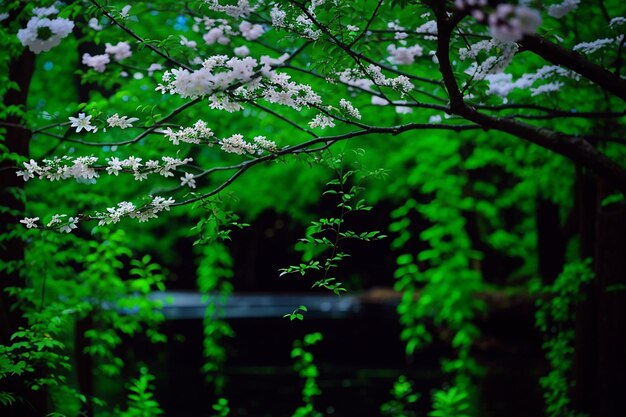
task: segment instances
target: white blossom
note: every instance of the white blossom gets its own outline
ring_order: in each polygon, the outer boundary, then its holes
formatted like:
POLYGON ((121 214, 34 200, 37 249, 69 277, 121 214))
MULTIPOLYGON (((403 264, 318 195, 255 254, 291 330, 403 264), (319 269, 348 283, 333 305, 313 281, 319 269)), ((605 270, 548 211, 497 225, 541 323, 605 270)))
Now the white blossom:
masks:
POLYGON ((580 3, 580 0, 565 0, 558 4, 550 5, 548 8, 548 14, 551 16, 559 19, 578 7, 580 3))
POLYGON ((255 144, 259 149, 260 150, 258 151, 265 150, 269 152, 276 152, 278 149, 276 144, 274 141, 266 139, 266 137, 262 136, 257 136, 253 138, 254 145, 255 144))
POLYGON ((59 229, 61 232, 70 233, 71 233, 72 230, 77 228, 78 219, 74 217, 69 217, 68 222, 59 229))
POLYGON ((180 128, 178 131, 174 131, 169 127, 162 132, 168 140, 170 140, 174 145, 178 145, 182 142, 194 144, 199 144, 204 141, 205 142, 209 141, 214 135, 214 134, 204 121, 199 120, 191 127, 180 128))
POLYGON ((614 29, 618 26, 620 26, 626 24, 626 17, 620 16, 618 17, 616 17, 610 20, 609 24, 609 28, 614 29))
POLYGON ((429 117, 429 119, 428 123, 431 124, 435 124, 443 122, 442 121, 442 119, 441 115, 433 115, 429 117))
POLYGON ((120 61, 131 56, 132 52, 129 43, 121 41, 115 45, 109 44, 111 43, 106 43, 105 53, 112 55, 115 60, 119 62, 120 61))
POLYGON ((557 81, 557 82, 548 83, 535 88, 531 88, 531 96, 535 96, 546 93, 551 92, 559 91, 560 89, 564 84, 561 82, 557 81))
POLYGON ((150 76, 151 76, 155 73, 153 72, 159 71, 163 69, 162 65, 157 63, 152 63, 148 69, 147 69, 149 77, 150 76))
POLYGON ((250 51, 248 47, 244 45, 239 47, 234 48, 234 50, 233 51, 236 56, 242 57, 246 57, 250 55, 250 51))
POLYGON ((43 17, 51 15, 58 14, 59 10, 53 5, 54 6, 46 7, 34 7, 32 11, 35 16, 39 17, 43 17))
POLYGON ((386 48, 390 55, 388 59, 391 63, 398 65, 409 65, 414 63, 415 57, 419 57, 423 55, 423 49, 420 45, 416 45, 409 47, 396 47, 393 43, 386 48))
POLYGON ((229 153, 241 155, 248 154, 252 154, 256 153, 257 149, 256 145, 252 143, 246 142, 241 134, 235 134, 230 137, 223 139, 219 142, 223 151, 229 153))
POLYGON ((88 23, 89 27, 96 31, 101 31, 103 28, 104 27, 100 24, 98 19, 94 17, 90 19, 88 23))
POLYGON ((223 12, 230 16, 238 19, 238 18, 247 16, 257 8, 251 6, 249 0, 238 0, 236 5, 229 4, 227 5, 221 5, 219 0, 204 0, 208 5, 209 9, 214 11, 223 12))
POLYGON ((130 118, 126 116, 120 116, 116 113, 112 116, 106 119, 109 127, 120 127, 121 129, 125 129, 131 127, 133 127, 132 124, 140 119, 134 117, 130 118))
POLYGON ((159 196, 155 196, 152 201, 151 204, 155 213, 165 210, 165 211, 169 211, 170 210, 170 206, 176 202, 171 198, 171 197, 167 199, 164 198, 159 196))
POLYGON ((524 35, 534 34, 541 23, 541 17, 538 11, 522 5, 516 7, 507 3, 502 3, 497 6, 495 11, 489 15, 488 21, 492 38, 505 42, 514 42, 522 39, 524 35))
POLYGON ((286 12, 279 7, 278 5, 274 5, 274 6, 270 12, 270 16, 272 20, 272 24, 273 26, 278 28, 285 27, 286 12))
POLYGON ((109 175, 113 175, 118 176, 119 172, 123 170, 123 167, 120 160, 116 157, 113 157, 108 160, 108 165, 106 169, 106 171, 109 175))
POLYGON ((185 36, 181 35, 180 36, 181 40, 180 43, 181 45, 189 48, 195 50, 197 47, 197 42, 192 40, 188 40, 185 36))
POLYGON ((39 217, 30 218, 26 217, 24 219, 20 220, 20 223, 24 224, 28 229, 33 228, 38 228, 36 222, 39 221, 39 217))
POLYGON ((259 24, 253 24, 244 20, 239 26, 239 31, 240 29, 241 34, 245 39, 250 41, 258 39, 264 32, 264 27, 259 24))
POLYGON ((131 7, 132 6, 128 4, 123 7, 120 12, 120 17, 124 20, 128 18, 131 7))
POLYGON ((71 33, 74 27, 74 23, 70 20, 62 18, 51 19, 34 16, 28 22, 26 27, 18 31, 17 35, 22 45, 27 46, 33 53, 38 54, 42 52, 47 51, 60 44, 60 41, 71 33))
POLYGON ((327 127, 331 127, 329 128, 335 127, 333 120, 329 117, 321 113, 316 115, 314 119, 310 122, 309 121, 309 126, 312 128, 317 128, 324 129, 327 127))
POLYGON ((340 107, 349 115, 354 118, 359 120, 361 119, 361 115, 359 110, 353 106, 350 102, 344 99, 340 99, 340 107))
POLYGON ((82 57, 82 62, 83 64, 93 68, 98 72, 104 72, 108 63, 110 63, 110 58, 108 54, 95 55, 93 56, 88 53, 84 53, 82 57))
POLYGON ((585 54, 591 54, 597 51, 613 44, 617 41, 612 38, 605 38, 603 39, 598 39, 591 42, 583 42, 578 44, 573 47, 573 50, 585 54))
POLYGON ((193 174, 189 173, 185 173, 183 177, 180 178, 180 185, 184 187, 185 186, 187 186, 193 189, 197 188, 196 187, 195 177, 193 174))
POLYGON ((68 117, 71 122, 71 127, 76 127, 76 132, 78 133, 83 129, 89 132, 96 129, 96 126, 91 125, 90 121, 92 117, 91 115, 87 116, 83 113, 79 113, 78 117, 68 117))

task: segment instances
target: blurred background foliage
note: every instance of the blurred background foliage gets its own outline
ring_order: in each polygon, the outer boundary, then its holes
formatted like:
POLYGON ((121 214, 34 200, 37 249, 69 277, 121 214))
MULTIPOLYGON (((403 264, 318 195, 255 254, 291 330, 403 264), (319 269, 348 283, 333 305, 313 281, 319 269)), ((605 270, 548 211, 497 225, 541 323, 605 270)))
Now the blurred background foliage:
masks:
MULTIPOLYGON (((9 228, 5 236, 18 236, 26 243, 24 260, 2 264, 3 271, 18 271, 26 286, 11 290, 28 321, 0 351, 0 379, 49 393, 48 409, 56 416, 96 415, 155 416, 163 413, 157 401, 170 384, 178 384, 161 361, 169 359, 149 352, 198 339, 169 327, 152 292, 168 290, 198 290, 209 300, 202 328, 202 372, 206 381, 201 401, 217 416, 227 416, 234 402, 225 399, 240 388, 229 384, 224 368, 229 364, 229 349, 238 344, 237 326, 217 317, 220 307, 209 294, 316 292, 331 295, 327 290, 310 288, 318 277, 279 276, 279 269, 305 262, 301 239, 313 221, 339 216, 336 196, 323 194, 337 174, 323 158, 338 159, 343 170, 354 170, 356 178, 369 171, 384 170, 384 178, 369 179, 358 192, 372 209, 346 217, 346 230, 374 230, 389 237, 371 242, 347 243, 341 250, 351 256, 342 259, 335 273, 349 294, 397 300, 397 339, 404 343, 404 368, 396 368, 371 415, 444 417, 517 415, 513 405, 496 408, 482 389, 485 376, 507 363, 494 364, 483 345, 494 343, 493 329, 483 330, 498 304, 514 304, 516 299, 538 300, 537 330, 522 328, 518 337, 540 342, 544 334, 546 359, 534 362, 528 377, 544 388, 547 416, 575 416, 570 400, 574 310, 593 274, 582 248, 580 226, 587 220, 579 215, 576 186, 590 175, 561 156, 501 133, 477 130, 458 132, 424 130, 393 137, 374 134, 338 144, 322 157, 286 157, 252 168, 212 201, 177 208, 155 220, 142 224, 127 219, 110 226, 82 225, 74 235, 9 228), (434 344, 435 362, 442 373, 429 382, 411 383, 419 376, 420 356, 434 344), (138 354, 143 350, 124 348, 129 344, 145 347, 146 359, 138 354), (157 369, 148 371, 147 360, 157 369)), ((103 118, 114 113, 139 118, 138 129, 101 131, 80 137, 105 143, 126 140, 185 103, 183 99, 153 91, 162 71, 151 75, 145 69, 158 58, 144 49, 100 74, 78 64, 82 52, 101 53, 104 43, 126 39, 119 29, 109 28, 101 32, 78 32, 50 52, 37 56, 23 119, 35 129, 85 111, 103 118)), ((30 181, 17 193, 25 203, 25 216, 41 216, 44 223, 54 213, 85 213, 173 188, 177 183, 158 178, 140 182, 104 175, 96 183, 30 181)), ((179 44, 178 34, 198 41, 201 55, 228 54, 240 43, 206 46, 192 28, 194 15, 208 13, 201 1, 134 3, 128 26, 182 61, 188 52, 179 44)), ((296 338, 291 353, 300 382, 288 378, 285 384, 301 384, 301 398, 293 397, 294 417, 333 414, 315 405, 324 396, 323 365, 316 367, 309 349, 339 335, 342 329, 308 319, 306 309, 297 311, 305 319, 270 325, 284 330, 286 350, 296 338)), ((139 156, 145 160, 167 155, 192 158, 201 167, 227 165, 238 160, 215 149, 172 145, 160 135, 149 135, 130 147, 88 147, 36 133, 30 141, 29 158, 40 159, 53 155, 139 156)), ((234 114, 211 110, 203 100, 169 121, 183 127, 203 119, 222 138, 236 133, 263 134, 281 146, 302 142, 304 133, 253 106, 234 114)), ((370 97, 295 70, 285 70, 302 78, 332 104, 347 96, 369 122, 383 126, 412 122, 425 123, 438 112, 420 109, 404 115, 371 104, 370 97)), ((615 103, 592 85, 571 83, 556 94, 544 96, 542 105, 581 110, 614 108, 615 103)), ((623 120, 580 119, 536 120, 545 127, 577 134, 624 134, 623 120)), ((321 75, 353 65, 322 42, 300 54, 295 63, 321 75)), ((298 41, 273 29, 254 45, 254 55, 277 55, 276 49, 296 49, 298 41)), ((370 13, 376 2, 343 3, 342 8, 320 11, 322 20, 335 13, 350 22, 370 13)), ((10 59, 21 53, 10 35, 23 21, 16 20, 3 29, 3 84, 10 59)), ((419 12, 403 13, 388 5, 380 10, 382 22, 398 20, 410 29, 420 23, 419 12)), ((61 12, 81 23, 100 14, 76 1, 61 12)), ((562 43, 575 43, 598 35, 595 25, 578 24, 562 43)), ((519 76, 543 65, 537 57, 525 57, 512 63, 509 71, 519 76)), ((314 110, 290 111, 267 105, 302 126, 315 115, 314 110)), ((405 70, 430 78, 438 77, 436 63, 425 62, 405 70)), ((625 147, 612 143, 600 145, 616 160, 626 163, 625 147)), ((578 12, 594 22, 602 18, 596 6, 583 4, 578 12)), ((21 402, 12 390, 2 390, 0 402, 10 408, 21 402)), ((363 45, 372 56, 385 57, 385 41, 363 45)), ((200 186, 209 189, 228 178, 218 174, 200 186)), ((522 92, 512 92, 511 102, 529 102, 522 92)), ((606 1, 607 9, 624 11, 619 1, 606 1)), ((533 321, 534 309, 522 310, 524 319, 533 321)), ((247 407, 241 395, 236 406, 241 414, 247 407)), ((108 7, 119 11, 125 2, 108 2, 108 7)), ((540 395, 527 381, 523 392, 540 395)), ((481 95, 487 86, 478 84, 474 94, 481 95)), ((350 128, 340 125, 332 133, 344 133, 350 128)), ((181 415, 169 404, 168 415, 181 415)), ((494 104, 497 99, 484 97, 484 103, 494 104)), ((49 131, 64 136, 64 128, 49 131)))

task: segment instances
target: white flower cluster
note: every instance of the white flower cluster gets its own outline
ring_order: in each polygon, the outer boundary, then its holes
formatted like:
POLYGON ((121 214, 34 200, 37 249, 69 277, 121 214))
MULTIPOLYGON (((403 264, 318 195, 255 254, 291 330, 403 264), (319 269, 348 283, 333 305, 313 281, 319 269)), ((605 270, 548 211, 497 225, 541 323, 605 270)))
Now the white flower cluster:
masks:
POLYGON ((107 158, 108 165, 105 171, 110 175, 118 176, 119 172, 132 172, 135 180, 140 181, 147 179, 148 175, 154 174, 158 174, 164 177, 174 177, 173 171, 179 168, 180 166, 185 165, 193 161, 193 158, 188 158, 182 159, 165 156, 161 158, 161 161, 155 160, 149 160, 142 164, 143 159, 131 156, 123 161, 116 157, 107 158))
POLYGON ((541 18, 540 14, 537 10, 524 6, 515 6, 503 3, 498 5, 495 11, 489 15, 488 21, 490 29, 491 36, 496 39, 506 42, 514 42, 522 39, 524 35, 534 34, 541 24, 541 18))
POLYGON ((94 68, 98 72, 104 72, 106 69, 106 65, 110 63, 112 57, 118 62, 133 55, 130 46, 127 42, 119 42, 115 45, 106 42, 105 54, 91 55, 88 53, 84 53, 82 57, 82 63, 87 66, 94 68))
POLYGON ((399 40, 405 39, 409 36, 408 35, 405 27, 401 26, 397 20, 396 21, 390 22, 387 24, 387 28, 390 30, 394 32, 394 39, 399 40))
POLYGON ((455 0, 455 5, 459 10, 469 10, 473 17, 479 21, 488 23, 490 30, 491 36, 495 39, 506 42, 513 42, 521 40, 524 35, 533 35, 541 24, 541 15, 537 10, 530 8, 523 4, 517 6, 507 3, 501 3, 487 16, 485 10, 489 5, 489 0, 455 0))
POLYGON ((246 57, 250 55, 250 51, 248 47, 244 45, 243 46, 237 47, 233 49, 233 52, 236 56, 241 57, 246 57))
POLYGON ((244 38, 249 41, 255 40, 259 38, 265 31, 262 25, 257 24, 253 24, 244 20, 239 26, 239 30, 244 38))
MULTIPOLYGON (((215 135, 203 120, 199 120, 191 127, 181 128, 178 131, 174 131, 169 127, 163 132, 166 138, 170 140, 174 145, 178 145, 182 142, 194 144, 200 144, 202 141, 207 142, 215 135)), ((212 145, 212 142, 208 143, 212 145)))
POLYGON ((73 178, 77 180, 92 180, 100 176, 99 175, 93 165, 97 162, 98 158, 92 156, 78 157, 74 159, 66 155, 60 158, 58 156, 51 159, 44 159, 41 165, 33 159, 24 163, 24 170, 20 170, 16 172, 17 176, 22 177, 25 182, 32 178, 47 179, 51 181, 73 178))
POLYGON ((37 8, 33 9, 34 16, 28 21, 26 28, 18 30, 17 36, 23 46, 27 46, 33 53, 38 54, 42 52, 47 51, 60 44, 61 40, 69 35, 72 31, 74 27, 74 22, 68 19, 62 18, 57 18, 51 19, 45 16, 56 14, 59 11, 53 6, 46 8, 37 8))
POLYGON ((468 10, 474 18, 481 22, 484 21, 486 16, 483 8, 488 5, 488 0, 455 0, 455 5, 457 9, 462 10, 468 10))
POLYGON ((52 181, 74 178, 79 181, 87 181, 92 182, 99 177, 99 171, 104 171, 108 174, 118 176, 119 172, 129 172, 133 173, 135 180, 142 181, 150 174, 158 174, 164 177, 175 176, 172 172, 181 166, 192 162, 192 158, 181 159, 165 156, 159 160, 149 160, 144 164, 140 163, 143 159, 131 156, 123 161, 116 157, 107 158, 107 166, 94 166, 99 159, 93 156, 71 157, 66 155, 60 158, 44 159, 40 164, 32 159, 24 164, 24 169, 15 173, 26 181, 32 178, 45 179, 52 181))
POLYGON ((24 219, 20 220, 20 223, 24 224, 28 229, 33 228, 38 228, 36 222, 39 221, 39 217, 30 218, 26 217, 24 219))
POLYGON ((221 5, 219 0, 204 0, 207 4, 209 9, 214 11, 226 13, 228 15, 234 18, 246 17, 256 10, 256 7, 251 6, 249 0, 238 0, 236 5, 221 5))
MULTIPOLYGON (((191 29, 195 32, 200 32, 202 27, 205 32, 202 37, 207 45, 219 44, 226 45, 231 42, 231 37, 240 35, 245 39, 249 41, 256 40, 265 33, 265 28, 259 24, 254 24, 247 21, 243 21, 239 24, 238 31, 232 26, 228 20, 224 19, 214 19, 206 16, 194 17, 195 22, 191 29)), ((181 44, 195 50, 197 45, 195 41, 190 41, 182 36, 181 44)), ((219 6, 222 7, 230 7, 228 6, 219 6)))
POLYGON ((284 73, 270 72, 268 81, 264 87, 262 94, 264 99, 271 103, 275 103, 300 110, 304 107, 316 106, 322 104, 322 99, 309 85, 300 84, 290 81, 291 77, 284 73))
POLYGON ((34 15, 38 17, 43 17, 51 15, 58 14, 59 10, 53 5, 54 6, 46 7, 36 7, 32 9, 33 15, 34 15))
POLYGON ((558 4, 550 5, 548 8, 548 14, 553 17, 559 19, 578 7, 580 3, 580 0, 565 0, 558 4))
POLYGON ((122 129, 125 129, 134 126, 131 124, 139 120, 138 118, 129 118, 126 116, 121 116, 121 118, 117 112, 112 116, 106 119, 109 127, 118 127, 122 129))
POLYGON ((341 99, 340 102, 340 107, 351 117, 360 120, 362 117, 359 110, 355 107, 350 102, 345 99, 341 99))
POLYGON ((436 35, 438 34, 437 24, 436 20, 431 20, 424 23, 415 29, 415 32, 419 34, 428 34, 433 36, 424 36, 424 40, 435 40, 437 39, 436 35))
POLYGON ((286 22, 285 22, 287 15, 287 13, 277 5, 274 5, 274 6, 270 12, 270 17, 272 21, 272 25, 277 28, 287 27, 286 26, 286 22))
POLYGON ((47 225, 46 227, 51 228, 58 228, 60 232, 67 233, 71 233, 73 229, 77 229, 78 219, 77 217, 69 217, 65 223, 63 219, 68 216, 64 214, 55 214, 47 225))
POLYGON ((211 108, 231 111, 237 111, 243 108, 237 101, 238 98, 245 100, 259 96, 271 103, 275 103, 283 105, 299 110, 303 107, 308 107, 322 104, 321 98, 310 86, 300 84, 290 81, 291 77, 287 74, 274 72, 273 67, 281 65, 289 56, 285 54, 276 60, 267 56, 260 57, 260 61, 250 57, 242 58, 222 56, 213 56, 204 61, 203 68, 196 71, 189 71, 185 69, 179 69, 165 72, 163 76, 164 83, 156 88, 164 93, 177 94, 185 98, 197 98, 202 96, 209 95, 211 108), (227 94, 223 92, 237 83, 237 88, 227 94))
POLYGON ((87 66, 94 68, 98 72, 104 72, 106 69, 106 65, 110 62, 110 58, 108 54, 92 55, 88 53, 84 53, 82 57, 82 63, 87 66))
POLYGON ((408 77, 401 75, 395 78, 389 78, 384 75, 381 68, 375 65, 371 64, 366 68, 367 75, 374 80, 375 84, 379 86, 387 86, 399 92, 403 95, 409 92, 414 89, 414 85, 413 85, 408 77))
POLYGON ((104 28, 103 27, 99 22, 98 18, 94 17, 90 19, 88 23, 89 27, 95 31, 100 31, 104 28))
POLYGON ((573 50, 577 52, 589 55, 594 53, 601 49, 612 45, 621 43, 623 36, 622 34, 615 39, 611 38, 598 39, 590 42, 583 42, 578 44, 573 47, 573 50))
POLYGON ((162 65, 157 63, 153 63, 148 67, 147 72, 148 70, 148 75, 151 76, 155 73, 153 72, 159 71, 163 69, 162 65))
POLYGON ((618 17, 616 17, 610 20, 609 25, 609 26, 611 29, 615 29, 619 26, 626 24, 626 17, 620 16, 618 17))
POLYGON ((129 43, 121 41, 115 45, 110 44, 106 42, 105 53, 112 56, 118 62, 133 55, 129 43))
MULTIPOLYGON (((299 34, 306 38, 313 40, 318 40, 322 33, 321 31, 316 28, 314 22, 304 13, 300 13, 293 21, 287 21, 287 12, 278 5, 274 5, 270 13, 270 17, 272 21, 272 25, 276 28, 284 28, 288 30, 299 34)), ((315 17, 314 6, 314 1, 308 10, 308 11, 311 16, 315 17)), ((287 6, 293 10, 293 6, 287 6)))
POLYGON ((195 176, 193 174, 189 173, 185 173, 183 177, 180 178, 181 182, 180 184, 182 187, 187 186, 192 189, 196 188, 195 176))
POLYGON ((518 51, 518 45, 514 42, 505 42, 494 39, 489 40, 484 40, 471 45, 467 48, 461 48, 459 51, 459 58, 462 60, 473 59, 475 60, 465 72, 473 76, 474 79, 479 80, 485 79, 487 75, 501 73, 512 61, 516 52, 518 51), (477 59, 481 52, 490 52, 495 49, 498 55, 490 55, 483 61, 479 63, 477 59))
POLYGON ((162 211, 169 211, 171 206, 175 201, 171 198, 166 199, 156 195, 149 204, 139 208, 132 203, 128 202, 121 202, 116 206, 107 208, 105 213, 96 213, 95 217, 99 219, 98 225, 115 224, 119 222, 124 217, 128 217, 132 219, 136 219, 140 222, 145 222, 158 217, 158 213, 162 211))
POLYGON ((421 57, 423 54, 423 49, 420 45, 416 45, 409 47, 401 46, 403 47, 397 47, 393 44, 390 44, 387 48, 387 50, 390 55, 388 59, 392 64, 399 65, 409 65, 414 63, 416 57, 421 57))
POLYGON ((226 45, 230 43, 230 37, 237 34, 226 19, 211 19, 207 17, 202 18, 196 18, 198 21, 203 23, 207 32, 203 35, 203 39, 207 45, 212 45, 216 43, 223 45, 226 45))
POLYGON ((505 99, 513 89, 529 89, 531 92, 531 97, 550 92, 558 91, 564 84, 562 81, 552 81, 537 87, 533 87, 537 81, 552 79, 556 77, 567 78, 577 80, 581 77, 577 73, 570 71, 558 66, 550 65, 539 68, 536 72, 524 74, 514 82, 512 75, 503 73, 486 75, 486 80, 489 81, 489 88, 486 94, 497 95, 505 99))
POLYGON ((396 78, 389 78, 382 74, 382 69, 376 65, 370 64, 366 69, 366 74, 356 69, 346 70, 337 74, 337 77, 340 82, 349 86, 368 91, 373 91, 374 84, 378 86, 386 86, 400 92, 402 96, 411 91, 414 87, 409 78, 401 75, 396 78), (367 74, 367 78, 363 77, 367 74))
POLYGON ((241 155, 248 154, 260 154, 264 151, 273 152, 277 152, 277 147, 274 141, 268 140, 263 136, 258 136, 253 138, 253 142, 246 142, 241 134, 235 134, 230 137, 220 140, 221 149, 225 152, 241 155))
POLYGON ((176 94, 180 95, 184 98, 195 98, 211 94, 216 91, 224 90, 231 85, 237 82, 242 83, 248 83, 252 80, 255 73, 255 68, 258 64, 257 60, 252 58, 248 57, 242 59, 234 57, 229 59, 228 56, 218 55, 206 59, 203 64, 203 68, 195 71, 190 71, 186 69, 176 69, 164 72, 162 80, 166 84, 160 84, 157 90, 161 90, 164 93, 176 94))
MULTIPOLYGON (((49 222, 47 223, 46 228, 50 228, 57 229, 61 232, 68 233, 77 228, 78 218, 74 217, 69 217, 67 221, 63 219, 68 216, 64 214, 54 214, 49 222)), ((37 217, 32 219, 26 218, 20 222, 25 224, 29 228, 38 226, 34 222, 40 219, 37 217)))
POLYGON ((317 114, 313 120, 309 122, 309 126, 312 128, 317 128, 324 129, 327 127, 331 128, 336 126, 335 125, 332 119, 332 118, 320 113, 321 114, 317 114))
MULTIPOLYGON (((233 153, 241 155, 246 154, 261 154, 263 151, 274 152, 278 149, 275 142, 267 139, 263 136, 254 137, 253 142, 246 142, 241 134, 236 134, 224 139, 219 139, 215 138, 214 132, 208 127, 204 121, 199 120, 191 127, 180 128, 178 131, 173 131, 170 127, 163 131, 164 134, 173 144, 178 145, 182 142, 196 144, 205 143, 211 146, 216 144, 220 145, 222 150, 229 153, 233 153)), ((186 183, 194 178, 187 175, 183 177, 184 185, 189 185, 186 183)), ((195 182, 191 183, 195 186, 195 182)))

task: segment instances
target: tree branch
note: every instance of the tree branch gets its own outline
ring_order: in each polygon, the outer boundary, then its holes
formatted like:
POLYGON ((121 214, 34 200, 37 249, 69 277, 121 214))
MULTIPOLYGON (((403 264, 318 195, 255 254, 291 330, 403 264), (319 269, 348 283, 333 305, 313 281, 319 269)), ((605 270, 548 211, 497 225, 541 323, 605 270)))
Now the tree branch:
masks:
POLYGON ((566 49, 543 38, 535 35, 526 35, 519 44, 526 49, 540 56, 552 64, 566 67, 572 70, 593 82, 626 102, 626 80, 615 74, 588 60, 581 55, 573 51, 566 49))

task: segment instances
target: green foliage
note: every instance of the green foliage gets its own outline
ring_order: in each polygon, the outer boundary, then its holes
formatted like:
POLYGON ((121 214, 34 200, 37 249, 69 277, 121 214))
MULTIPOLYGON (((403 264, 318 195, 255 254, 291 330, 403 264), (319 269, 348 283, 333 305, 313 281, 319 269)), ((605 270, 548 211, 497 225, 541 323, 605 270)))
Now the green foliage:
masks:
MULTIPOLYGON (((348 216, 360 211, 369 212, 372 207, 367 205, 361 195, 364 189, 363 184, 368 178, 383 178, 385 174, 384 170, 367 171, 359 161, 353 163, 353 168, 346 170, 344 166, 344 158, 343 154, 337 157, 329 153, 327 158, 319 162, 331 168, 335 173, 335 179, 327 182, 323 195, 335 196, 339 201, 335 204, 339 211, 338 217, 323 218, 311 222, 306 231, 305 237, 301 239, 297 247, 302 253, 302 263, 278 270, 281 276, 288 274, 298 274, 303 277, 310 271, 317 271, 322 275, 312 284, 312 288, 323 288, 337 295, 348 291, 337 278, 331 276, 331 271, 338 268, 341 261, 350 255, 341 250, 341 244, 348 240, 357 240, 367 242, 384 239, 386 236, 377 231, 356 232, 345 228, 348 216)), ((365 151, 358 149, 354 151, 357 158, 363 157, 365 151)), ((293 313, 285 316, 291 319, 301 318, 293 313)))
POLYGON ((157 417, 164 414, 158 403, 154 398, 154 388, 151 382, 156 378, 148 372, 147 368, 142 367, 138 378, 131 379, 128 388, 129 392, 127 409, 117 414, 121 417, 157 417))
POLYGON ((222 306, 233 291, 233 287, 230 281, 233 275, 232 268, 232 258, 224 242, 230 241, 230 233, 235 227, 240 229, 248 225, 239 222, 239 217, 233 212, 225 209, 220 200, 216 198, 211 200, 201 200, 198 205, 207 216, 200 219, 194 229, 199 235, 195 242, 198 259, 197 278, 198 288, 203 295, 203 299, 207 304, 203 321, 203 353, 205 361, 202 368, 207 381, 213 383, 216 391, 220 394, 224 385, 224 377, 221 371, 227 356, 224 344, 227 338, 235 337, 231 327, 222 317, 222 306))
POLYGON ((292 313, 285 314, 282 318, 288 318, 291 320, 289 321, 298 320, 303 320, 304 318, 303 312, 304 313, 308 311, 307 306, 301 305, 295 309, 292 313))
POLYGON ((468 401, 469 399, 469 394, 461 388, 455 386, 445 390, 438 390, 433 393, 433 410, 428 413, 428 417, 471 417, 468 413, 470 406, 468 401))
POLYGON ((537 311, 535 315, 536 325, 545 337, 543 348, 551 368, 549 374, 540 379, 540 384, 543 390, 546 412, 549 417, 578 417, 583 415, 573 410, 571 404, 570 389, 575 384, 570 375, 574 352, 575 333, 573 329, 576 305, 583 300, 582 288, 592 280, 594 276, 591 266, 591 258, 583 261, 572 262, 566 265, 553 284, 540 287, 536 291, 539 297, 536 302, 537 311))
POLYGON ((211 416, 214 417, 227 417, 230 413, 230 408, 228 404, 228 400, 224 398, 218 398, 215 404, 212 405, 212 409, 213 409, 215 413, 211 416))
POLYGON ((317 383, 317 379, 320 375, 317 367, 314 363, 314 359, 313 355, 308 348, 312 347, 323 339, 322 334, 318 332, 305 335, 302 340, 298 340, 294 341, 291 353, 291 358, 295 360, 294 368, 304 383, 302 390, 302 400, 304 404, 297 408, 292 417, 320 417, 323 415, 314 408, 314 398, 320 395, 321 391, 317 383))
POLYGON ((402 374, 394 383, 392 390, 390 392, 392 399, 381 406, 380 410, 382 415, 386 417, 416 417, 415 404, 420 397, 420 393, 414 393, 411 382, 402 374))

